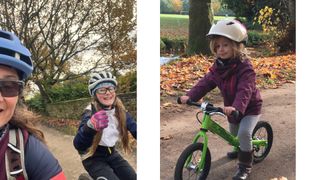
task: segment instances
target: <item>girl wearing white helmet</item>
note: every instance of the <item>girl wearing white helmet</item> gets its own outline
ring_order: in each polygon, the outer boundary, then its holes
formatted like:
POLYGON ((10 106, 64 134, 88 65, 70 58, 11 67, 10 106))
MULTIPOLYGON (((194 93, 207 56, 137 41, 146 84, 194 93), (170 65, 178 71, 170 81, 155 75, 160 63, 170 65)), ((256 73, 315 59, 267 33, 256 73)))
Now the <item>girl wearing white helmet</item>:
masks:
POLYGON ((93 101, 86 109, 82 116, 82 120, 77 133, 74 139, 74 145, 83 159, 82 163, 87 171, 93 179, 104 178, 110 180, 117 180, 121 179, 126 180, 136 180, 136 174, 133 168, 129 164, 117 151, 115 148, 116 143, 120 140, 122 146, 125 151, 129 151, 128 132, 129 131, 135 139, 136 137, 136 123, 126 110, 122 102, 116 95, 117 80, 110 72, 103 72, 95 73, 90 78, 88 87, 89 93, 92 97, 93 101))
POLYGON ((235 180, 242 180, 247 178, 251 171, 253 159, 253 149, 251 143, 252 132, 258 121, 261 115, 262 100, 259 91, 256 87, 256 75, 253 69, 253 67, 245 53, 244 45, 247 40, 247 30, 239 21, 233 20, 221 20, 212 26, 207 36, 210 40, 210 48, 212 52, 216 57, 216 61, 209 70, 209 72, 184 96, 180 97, 182 102, 186 103, 189 98, 193 101, 198 101, 208 92, 217 87, 219 88, 224 100, 224 113, 228 115, 229 127, 231 133, 239 138, 240 142, 240 151, 235 153, 235 151, 227 153, 228 158, 238 158, 239 162, 237 171, 233 178, 235 180), (239 111, 240 114, 238 120, 229 115, 235 110, 239 111))
POLYGON ((6 31, 0 30, 0 179, 49 179, 62 180, 66 179, 58 162, 50 152, 45 145, 44 135, 40 130, 36 129, 30 121, 30 115, 23 106, 20 99, 24 84, 23 80, 29 77, 33 70, 33 67, 31 59, 31 53, 23 46, 18 38, 12 33, 6 31))

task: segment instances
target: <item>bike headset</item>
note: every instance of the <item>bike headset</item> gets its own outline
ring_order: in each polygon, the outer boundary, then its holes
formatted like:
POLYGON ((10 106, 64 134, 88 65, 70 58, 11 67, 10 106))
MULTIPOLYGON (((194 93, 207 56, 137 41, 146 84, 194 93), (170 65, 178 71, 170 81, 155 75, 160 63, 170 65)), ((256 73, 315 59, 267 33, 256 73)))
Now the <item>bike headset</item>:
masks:
POLYGON ((97 86, 103 83, 111 83, 116 88, 118 83, 117 82, 116 77, 111 74, 111 73, 106 71, 102 71, 102 72, 93 73, 91 76, 90 80, 89 78, 89 83, 88 87, 89 93, 94 99, 98 104, 98 105, 104 109, 113 109, 117 97, 116 95, 114 101, 111 106, 107 106, 103 104, 100 102, 95 94, 95 91, 98 89, 97 86))
POLYGON ((19 80, 24 80, 30 76, 33 70, 33 66, 31 58, 31 54, 29 50, 24 46, 23 46, 21 42, 18 38, 17 36, 10 32, 2 30, 0 30, 0 64, 5 65, 9 67, 11 67, 17 70, 19 76, 19 80))
POLYGON ((210 29, 207 35, 206 36, 210 39, 212 39, 218 36, 222 36, 232 40, 238 43, 242 43, 246 44, 248 40, 247 30, 245 26, 238 21, 236 20, 221 20, 216 23, 218 24, 213 24, 210 29))

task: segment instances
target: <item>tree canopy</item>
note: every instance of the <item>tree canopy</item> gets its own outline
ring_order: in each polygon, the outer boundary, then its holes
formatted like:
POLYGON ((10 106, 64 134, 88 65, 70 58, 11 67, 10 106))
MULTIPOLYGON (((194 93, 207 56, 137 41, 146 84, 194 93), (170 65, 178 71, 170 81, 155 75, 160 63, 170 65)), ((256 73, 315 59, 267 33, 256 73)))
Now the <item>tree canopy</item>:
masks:
POLYGON ((31 80, 35 82, 39 88, 42 95, 46 102, 50 102, 50 98, 46 92, 50 87, 57 83, 78 78, 89 73, 96 68, 107 68, 115 72, 128 67, 134 68, 136 59, 135 50, 135 31, 136 23, 135 0, 104 1, 102 0, 71 0, 67 1, 63 0, 5 0, 0 2, 0 28, 13 32, 20 38, 31 52, 34 65, 34 71, 31 80), (127 66, 122 65, 123 58, 127 66), (114 63, 120 61, 122 63, 114 63))

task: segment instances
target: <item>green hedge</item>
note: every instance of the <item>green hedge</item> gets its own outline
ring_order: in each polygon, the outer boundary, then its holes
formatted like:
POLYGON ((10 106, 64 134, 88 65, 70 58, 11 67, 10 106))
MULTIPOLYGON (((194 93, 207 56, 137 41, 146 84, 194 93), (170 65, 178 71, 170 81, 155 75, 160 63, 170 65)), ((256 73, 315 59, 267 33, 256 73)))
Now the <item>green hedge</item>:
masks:
POLYGON ((136 70, 134 71, 132 71, 128 72, 124 75, 117 78, 118 84, 119 84, 118 87, 117 93, 123 93, 136 92, 137 86, 137 74, 136 70))
POLYGON ((173 51, 175 53, 183 53, 187 50, 186 49, 188 43, 188 39, 186 38, 172 38, 165 37, 161 38, 161 42, 162 41, 164 45, 161 49, 165 51, 166 52, 171 52, 173 51))
MULTIPOLYGON (((188 39, 183 37, 177 38, 161 37, 160 42, 161 53, 162 52, 172 52, 177 54, 180 53, 184 53, 186 49, 188 43, 188 39)), ((249 30, 248 33, 248 39, 247 46, 251 46, 249 47, 261 45, 266 43, 271 37, 270 35, 262 32, 261 31, 249 30)))
POLYGON ((260 31, 256 31, 252 30, 253 31, 248 31, 248 41, 247 46, 255 46, 263 44, 264 44, 272 37, 268 34, 264 33, 260 31))
MULTIPOLYGON (((47 92, 52 101, 52 103, 55 103, 63 101, 68 101, 83 98, 90 98, 90 96, 88 90, 88 81, 89 77, 82 77, 75 80, 70 81, 66 81, 62 83, 58 84, 54 86, 47 92)), ((132 71, 127 73, 123 76, 118 77, 117 79, 119 86, 117 92, 118 94, 121 93, 136 92, 136 71, 132 71)), ((46 111, 45 105, 42 98, 40 94, 36 94, 33 98, 27 101, 26 102, 26 103, 30 109, 40 113, 48 114, 47 109, 46 111)))
POLYGON ((58 102, 63 101, 76 99, 86 97, 90 97, 89 93, 88 92, 88 86, 87 84, 88 80, 86 79, 79 79, 76 81, 71 81, 65 82, 62 84, 56 85, 51 88, 48 92, 49 97, 52 99, 52 102, 58 102))
MULTIPOLYGON (((85 108, 85 107, 89 105, 91 101, 91 98, 80 98, 80 99, 65 101, 54 103, 48 104, 47 107, 48 114, 50 117, 54 117, 66 119, 79 119, 85 108)), ((124 104, 129 113, 136 119, 136 92, 129 92, 131 93, 117 94, 117 95, 122 101, 124 104)))
POLYGON ((40 113, 45 113, 45 106, 41 96, 39 95, 41 94, 36 94, 32 99, 28 100, 25 102, 27 105, 29 109, 30 110, 40 113))

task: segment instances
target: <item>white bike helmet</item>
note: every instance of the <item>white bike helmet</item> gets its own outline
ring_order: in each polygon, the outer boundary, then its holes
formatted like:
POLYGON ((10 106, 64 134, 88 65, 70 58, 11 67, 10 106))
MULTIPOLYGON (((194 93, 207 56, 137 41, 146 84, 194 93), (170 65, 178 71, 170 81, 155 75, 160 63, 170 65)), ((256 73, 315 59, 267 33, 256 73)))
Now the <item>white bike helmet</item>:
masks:
POLYGON ((33 67, 31 59, 31 54, 29 50, 24 46, 22 44, 18 38, 17 36, 10 32, 0 30, 0 64, 2 64, 13 68, 17 70, 19 75, 19 78, 22 80, 26 79, 32 73, 33 69, 33 67))
POLYGON ((114 85, 116 88, 117 84, 116 77, 114 76, 109 72, 101 71, 103 72, 93 73, 90 78, 88 87, 89 93, 92 97, 94 94, 93 89, 94 91, 95 87, 102 83, 110 83, 114 85))
POLYGON ((221 20, 216 23, 218 24, 213 24, 209 31, 209 32, 206 37, 213 38, 218 35, 219 36, 223 36, 228 38, 239 43, 246 43, 246 42, 248 38, 247 34, 247 30, 243 24, 236 20, 221 20))

